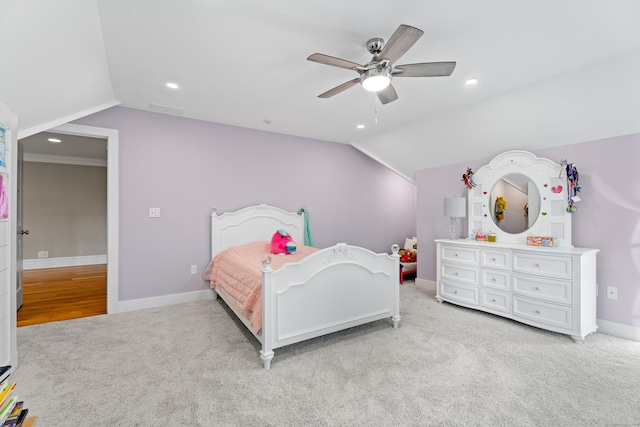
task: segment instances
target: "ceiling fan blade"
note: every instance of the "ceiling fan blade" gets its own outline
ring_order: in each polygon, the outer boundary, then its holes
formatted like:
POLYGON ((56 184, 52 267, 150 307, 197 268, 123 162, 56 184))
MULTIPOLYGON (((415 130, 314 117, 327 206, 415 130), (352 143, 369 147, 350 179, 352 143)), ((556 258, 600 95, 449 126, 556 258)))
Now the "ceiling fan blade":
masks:
POLYGON ((383 105, 389 103, 398 99, 398 96, 395 90, 391 84, 386 88, 377 92, 377 95, 379 99, 383 105))
POLYGON ((307 58, 307 60, 324 64, 338 67, 342 68, 351 69, 358 71, 356 68, 358 67, 363 68, 363 66, 359 64, 353 62, 338 58, 318 53, 314 53, 307 58))
POLYGON ((329 98, 344 91, 357 84, 360 82, 360 78, 356 78, 352 80, 344 83, 340 85, 325 92, 318 96, 320 98, 329 98))
POLYGON ((454 70, 457 62, 432 62, 428 63, 407 64, 395 66, 392 72, 394 77, 427 77, 446 76, 450 76, 454 70))
POLYGON ((377 57, 380 59, 388 59, 392 64, 411 48, 424 33, 421 29, 402 24, 398 28, 384 46, 382 50, 377 57))

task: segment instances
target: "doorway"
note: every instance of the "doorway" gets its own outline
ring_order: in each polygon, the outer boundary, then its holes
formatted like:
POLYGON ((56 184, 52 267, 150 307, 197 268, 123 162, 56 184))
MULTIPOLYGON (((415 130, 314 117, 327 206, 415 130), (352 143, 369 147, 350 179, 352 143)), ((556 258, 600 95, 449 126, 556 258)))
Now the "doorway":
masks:
MULTIPOLYGON (((65 257, 64 248, 57 247, 57 254, 52 254, 53 258, 49 258, 45 244, 41 244, 43 250, 38 250, 36 256, 33 248, 25 258, 27 263, 31 263, 31 269, 35 263, 39 268, 60 268, 53 277, 65 277, 58 273, 69 273, 68 269, 80 269, 72 275, 83 274, 84 266, 92 265, 96 266, 103 265, 99 274, 89 272, 86 276, 93 280, 102 274, 102 282, 106 281, 106 313, 113 313, 118 311, 118 194, 118 134, 116 130, 79 125, 66 124, 47 131, 47 136, 62 140, 79 142, 83 139, 102 143, 102 148, 98 148, 98 154, 91 152, 91 148, 87 145, 76 153, 61 151, 53 156, 59 156, 65 163, 78 164, 86 163, 88 158, 90 165, 106 167, 106 199, 106 212, 102 213, 106 219, 106 229, 97 245, 102 245, 102 249, 93 248, 88 255, 80 253, 80 256, 65 257)), ((32 161, 39 156, 26 147, 26 161, 32 161)), ((27 273, 34 277, 35 272, 27 268, 27 273)), ((25 231, 29 231, 29 224, 25 222, 25 231)), ((77 242, 77 235, 76 242, 72 241, 71 246, 77 242)), ((22 263, 22 259, 18 259, 18 263, 22 263)), ((81 280, 76 276, 73 280, 81 280)))
POLYGON ((23 283, 24 303, 17 313, 17 323, 18 327, 106 314, 106 276, 107 264, 89 265, 23 270, 23 283))

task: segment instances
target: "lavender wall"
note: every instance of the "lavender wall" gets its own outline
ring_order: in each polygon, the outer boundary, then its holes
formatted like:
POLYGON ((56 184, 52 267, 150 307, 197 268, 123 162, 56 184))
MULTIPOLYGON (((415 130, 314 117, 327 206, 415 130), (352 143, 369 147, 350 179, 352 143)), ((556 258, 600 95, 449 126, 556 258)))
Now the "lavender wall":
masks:
MULTIPOLYGON (((573 246, 601 249, 597 257, 597 271, 598 289, 597 318, 633 326, 640 326, 640 181, 637 176, 640 169, 640 133, 532 151, 536 155, 558 161, 566 159, 576 165, 580 174, 581 200, 577 205, 578 209, 572 219, 573 246), (618 300, 611 300, 606 297, 606 286, 618 287, 618 300)), ((434 239, 448 237, 448 219, 443 217, 443 198, 453 195, 466 197, 466 189, 460 179, 468 166, 475 170, 489 162, 492 158, 462 163, 422 170, 417 173, 417 230, 419 242, 418 278, 436 281, 436 256, 434 239)), ((458 225, 459 236, 466 237, 467 225, 465 220, 458 225)))
POLYGON ((198 276, 190 275, 190 265, 197 264, 200 273, 209 261, 210 243, 209 208, 216 207, 221 213, 250 205, 264 203, 295 211, 302 207, 308 209, 315 246, 324 247, 343 242, 365 247, 377 252, 388 252, 391 244, 404 242, 405 237, 415 235, 415 186, 350 146, 210 123, 120 107, 115 107, 79 120, 74 123, 119 130, 119 299, 123 301, 207 289, 207 284, 198 276), (161 207, 161 218, 148 218, 148 207, 161 207))

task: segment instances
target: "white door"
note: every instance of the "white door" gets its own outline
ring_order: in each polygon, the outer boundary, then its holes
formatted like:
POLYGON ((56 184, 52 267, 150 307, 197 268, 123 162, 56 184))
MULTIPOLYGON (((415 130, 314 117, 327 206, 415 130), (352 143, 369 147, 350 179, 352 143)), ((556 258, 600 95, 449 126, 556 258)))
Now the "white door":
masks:
POLYGON ((20 309, 23 303, 22 273, 23 271, 23 236, 29 234, 29 230, 23 230, 23 193, 22 191, 23 175, 24 148, 22 143, 18 141, 17 169, 15 175, 17 191, 16 198, 16 224, 17 228, 16 247, 16 310, 20 309))

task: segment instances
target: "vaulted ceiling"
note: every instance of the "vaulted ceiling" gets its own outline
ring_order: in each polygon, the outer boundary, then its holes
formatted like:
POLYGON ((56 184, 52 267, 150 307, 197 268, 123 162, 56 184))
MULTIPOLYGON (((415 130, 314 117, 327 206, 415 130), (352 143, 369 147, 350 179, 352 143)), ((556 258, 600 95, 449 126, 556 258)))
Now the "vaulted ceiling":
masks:
MULTIPOLYGON (((518 91, 531 91, 527 103, 536 103, 537 84, 562 85, 587 67, 595 69, 606 60, 632 51, 634 67, 640 57, 640 3, 636 0, 540 0, 535 2, 520 0, 451 1, 447 0, 402 0, 386 2, 327 0, 230 1, 126 0, 0 0, 0 52, 5 52, 0 71, 0 99, 18 113, 22 137, 115 105, 167 113, 201 120, 340 143, 351 144, 411 179, 417 170, 463 158, 460 153, 466 151, 478 156, 500 149, 500 138, 481 138, 485 151, 474 149, 474 143, 456 127, 456 117, 480 117, 497 102, 518 91), (425 33, 397 63, 456 61, 458 66, 450 77, 392 79, 399 99, 383 106, 359 85, 326 100, 317 95, 358 76, 354 71, 307 61, 308 55, 317 52, 363 64, 372 60, 365 43, 375 36, 387 40, 401 23, 420 28, 425 33), (177 82, 179 89, 167 89, 166 82, 177 82), (470 77, 479 80, 475 86, 464 85, 470 77), (446 128, 430 133, 430 129, 446 124, 446 128)), ((540 107, 527 106, 523 111, 535 115, 540 107)), ((522 140, 517 148, 525 148, 535 141, 522 140)), ((561 144, 568 141, 559 138, 546 144, 561 144)), ((615 71, 601 78, 616 79, 615 71)), ((591 73, 578 84, 589 83, 591 73)))

